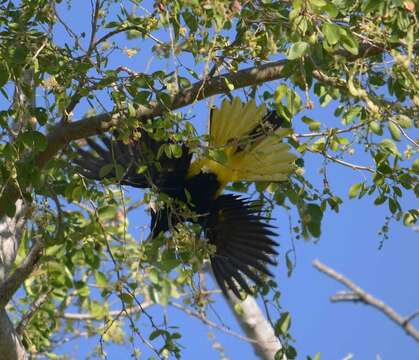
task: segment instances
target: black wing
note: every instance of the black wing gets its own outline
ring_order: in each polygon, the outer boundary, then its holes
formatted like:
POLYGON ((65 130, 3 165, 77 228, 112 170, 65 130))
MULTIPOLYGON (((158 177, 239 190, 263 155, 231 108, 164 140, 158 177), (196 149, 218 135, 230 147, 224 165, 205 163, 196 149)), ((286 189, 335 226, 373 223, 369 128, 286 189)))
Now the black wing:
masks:
POLYGON ((278 244, 269 237, 277 235, 270 229, 274 227, 266 223, 266 218, 260 214, 260 209, 237 196, 229 194, 217 197, 206 222, 203 226, 210 243, 216 247, 216 253, 210 258, 215 278, 223 292, 227 295, 227 288, 231 289, 237 297, 242 298, 238 289, 242 288, 246 293, 253 294, 247 282, 246 277, 259 285, 264 284, 258 272, 273 276, 268 269, 268 264, 276 264, 272 259, 272 255, 277 255, 275 248, 278 244))
MULTIPOLYGON (((119 178, 119 184, 140 188, 153 188, 158 192, 164 192, 173 197, 178 197, 185 187, 186 176, 192 157, 186 145, 180 145, 183 153, 178 157, 168 157, 165 153, 160 151, 161 146, 166 143, 156 140, 145 131, 141 131, 141 137, 137 140, 130 140, 129 145, 117 140, 112 140, 104 136, 100 137, 101 144, 91 139, 86 139, 88 149, 78 148, 79 157, 73 160, 78 167, 80 173, 90 179, 97 180, 109 179, 113 180, 119 178), (106 174, 101 174, 103 167, 111 165, 106 174), (116 169, 122 172, 122 176, 116 177, 116 169), (142 167, 142 173, 137 172, 142 167)), ((163 209, 151 209, 151 222, 150 227, 153 237, 157 236, 160 232, 168 230, 170 224, 176 224, 176 218, 168 220, 171 212, 165 206, 163 209)))
POLYGON ((122 171, 123 175, 120 180, 120 184, 141 188, 145 188, 150 186, 145 174, 138 174, 137 170, 142 162, 138 155, 138 143, 132 140, 129 144, 125 144, 121 141, 113 141, 105 136, 100 136, 101 144, 89 138, 86 139, 87 149, 77 148, 78 157, 72 160, 78 167, 79 172, 88 178, 94 180, 113 179, 117 179, 116 169, 122 171), (112 165, 102 176, 101 172, 108 165, 112 165))
POLYGON ((154 140, 150 135, 143 131, 139 140, 130 140, 129 144, 125 144, 121 141, 117 140, 112 140, 105 136, 100 137, 101 143, 90 139, 86 139, 88 149, 78 148, 77 150, 79 157, 73 160, 83 175, 93 180, 112 179, 117 179, 115 168, 122 172, 119 182, 123 185, 127 185, 140 188, 155 188, 159 191, 168 192, 172 189, 183 186, 184 180, 191 161, 191 155, 186 145, 180 145, 182 148, 182 153, 180 157, 176 158, 172 157, 168 158, 164 152, 159 156, 160 147, 166 143, 154 140), (113 165, 102 177, 101 170, 108 165, 113 165), (142 167, 144 167, 140 173, 137 171, 142 167))

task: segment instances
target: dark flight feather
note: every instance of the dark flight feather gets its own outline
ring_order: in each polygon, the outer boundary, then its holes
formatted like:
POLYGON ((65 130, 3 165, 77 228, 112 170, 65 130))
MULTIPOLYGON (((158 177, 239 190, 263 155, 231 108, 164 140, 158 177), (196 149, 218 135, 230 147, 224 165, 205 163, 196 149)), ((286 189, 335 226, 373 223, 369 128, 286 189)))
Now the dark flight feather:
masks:
POLYGON ((256 215, 252 203, 246 201, 235 195, 230 194, 219 196, 214 202, 209 215, 203 221, 202 225, 210 244, 215 245, 216 249, 215 254, 210 258, 216 280, 224 293, 228 294, 227 289, 231 290, 237 296, 240 288, 250 294, 250 288, 245 281, 243 274, 257 284, 262 284, 258 271, 272 277, 272 273, 267 268, 267 264, 276 264, 271 255, 277 254, 275 248, 278 244, 269 237, 277 234, 268 229, 273 227, 265 222, 265 217, 261 215, 256 215))

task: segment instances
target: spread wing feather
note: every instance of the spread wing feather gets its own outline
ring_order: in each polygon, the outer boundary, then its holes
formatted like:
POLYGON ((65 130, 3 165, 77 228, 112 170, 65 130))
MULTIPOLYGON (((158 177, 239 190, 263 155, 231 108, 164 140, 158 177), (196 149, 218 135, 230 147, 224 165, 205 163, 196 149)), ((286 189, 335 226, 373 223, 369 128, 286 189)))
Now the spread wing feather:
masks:
POLYGON ((265 222, 266 218, 261 215, 256 215, 256 211, 261 210, 236 195, 226 194, 215 199, 214 204, 203 226, 208 240, 216 249, 211 258, 211 262, 216 280, 223 292, 227 294, 229 288, 236 296, 241 297, 240 288, 247 293, 251 293, 250 288, 245 279, 248 278, 257 284, 261 284, 260 273, 272 276, 268 268, 268 264, 276 264, 271 255, 277 255, 275 248, 278 244, 269 237, 277 235, 269 229, 273 227, 265 222))

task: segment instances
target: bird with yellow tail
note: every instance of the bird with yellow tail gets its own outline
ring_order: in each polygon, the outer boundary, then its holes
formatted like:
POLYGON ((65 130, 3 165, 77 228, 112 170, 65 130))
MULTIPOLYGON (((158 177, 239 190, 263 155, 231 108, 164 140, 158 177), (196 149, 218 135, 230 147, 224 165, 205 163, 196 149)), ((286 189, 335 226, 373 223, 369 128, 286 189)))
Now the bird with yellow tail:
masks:
POLYGON ((267 112, 265 105, 257 106, 254 100, 244 103, 236 96, 232 101, 224 100, 219 108, 211 109, 210 113, 208 150, 223 152, 222 162, 204 153, 194 159, 187 144, 181 144, 182 154, 176 158, 161 154, 160 147, 166 143, 154 139, 152 134, 140 129, 140 140, 133 140, 127 145, 120 141, 110 141, 107 137, 102 138, 105 148, 91 139, 86 140, 93 151, 78 150, 80 157, 74 160, 79 167, 81 173, 91 179, 116 178, 115 170, 108 171, 104 176, 100 170, 112 163, 123 170, 123 176, 119 178, 119 184, 142 188, 151 188, 160 193, 164 193, 176 202, 187 206, 195 216, 184 215, 167 206, 151 210, 151 235, 155 237, 181 222, 194 222, 200 225, 209 243, 215 247, 215 251, 210 257, 213 273, 220 287, 226 295, 229 288, 237 297, 241 297, 240 288, 247 293, 252 293, 246 278, 250 279, 257 284, 262 284, 260 273, 272 276, 267 264, 275 264, 272 256, 277 254, 275 248, 278 244, 271 238, 275 235, 272 225, 268 224, 259 207, 255 207, 249 200, 233 194, 223 194, 224 187, 230 182, 245 181, 256 182, 260 181, 269 182, 286 181, 295 168, 294 162, 297 158, 290 150, 290 146, 282 141, 284 137, 290 134, 291 130, 281 127, 283 120, 273 111, 267 112), (138 167, 146 167, 146 171, 138 173, 138 167))

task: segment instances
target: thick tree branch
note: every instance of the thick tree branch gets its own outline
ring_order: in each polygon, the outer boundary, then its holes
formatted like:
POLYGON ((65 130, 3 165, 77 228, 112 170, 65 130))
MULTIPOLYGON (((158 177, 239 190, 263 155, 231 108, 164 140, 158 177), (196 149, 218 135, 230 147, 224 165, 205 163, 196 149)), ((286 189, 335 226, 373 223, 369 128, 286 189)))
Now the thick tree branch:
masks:
MULTIPOLYGON (((238 322, 248 338, 256 340, 252 345, 256 355, 261 359, 268 360, 272 360, 275 358, 275 354, 282 348, 282 345, 276 336, 274 330, 263 314, 254 297, 248 295, 244 301, 237 298, 232 293, 227 299, 238 322), (240 306, 240 315, 235 310, 236 306, 240 306)), ((284 355, 283 360, 286 360, 284 355)))
POLYGON ((26 217, 28 210, 28 208, 21 199, 16 202, 16 212, 14 217, 12 218, 5 216, 0 220, 0 286, 2 285, 11 269, 15 260, 20 239, 22 235, 26 221, 26 217))
MULTIPOLYGON (((230 91, 227 86, 226 80, 237 89, 282 78, 282 70, 287 60, 279 61, 245 69, 240 71, 203 80, 197 82, 189 88, 173 96, 169 104, 162 105, 161 103, 151 102, 148 107, 141 106, 137 111, 136 117, 141 118, 146 118, 158 116, 169 110, 175 110, 208 97, 230 91)), ((91 116, 69 124, 62 124, 55 127, 47 136, 48 144, 46 150, 39 155, 37 159, 37 164, 41 167, 61 149, 71 141, 91 136, 105 132, 112 126, 117 124, 120 119, 120 114, 103 113, 95 116, 91 116)))
MULTIPOLYGON (((271 81, 283 78, 286 74, 283 73, 284 66, 289 62, 287 59, 256 66, 238 71, 234 73, 229 73, 196 82, 190 88, 186 89, 172 97, 169 103, 165 104, 154 102, 150 102, 148 107, 142 106, 138 108, 136 115, 139 118, 148 118, 158 116, 167 111, 175 110, 216 94, 227 93, 231 92, 226 83, 233 85, 235 89, 238 89, 271 81)), ((91 116, 72 123, 62 123, 56 126, 51 131, 47 136, 47 148, 37 156, 36 162, 39 167, 43 167, 47 161, 54 157, 58 151, 65 147, 69 142, 95 135, 108 131, 112 126, 117 124, 120 119, 121 115, 117 113, 103 113, 95 116, 91 116)), ((3 204, 6 198, 8 201, 19 199, 19 193, 10 185, 0 199, 0 218, 4 213, 3 204)), ((357 58, 363 58, 377 54, 377 50, 375 46, 362 46, 357 58)), ((316 70, 312 73, 317 77, 319 81, 326 81, 325 77, 316 70)), ((384 49, 378 49, 382 52, 384 49)))
POLYGON ((39 238, 34 243, 25 259, 23 261, 10 276, 6 278, 0 286, 0 307, 4 307, 9 301, 17 290, 30 274, 38 261, 44 248, 44 241, 39 238))
POLYGON ((0 342, 1 358, 5 360, 21 360, 26 359, 26 354, 25 349, 20 339, 20 336, 16 332, 13 325, 8 316, 4 308, 0 308, 0 342))
POLYGON ((382 301, 376 298, 342 275, 319 261, 315 260, 313 263, 314 267, 325 274, 341 283, 352 291, 349 293, 341 293, 332 297, 333 301, 350 301, 355 302, 360 301, 377 309, 384 314, 405 331, 410 336, 419 342, 419 331, 410 323, 411 317, 404 318, 393 309, 382 301))

